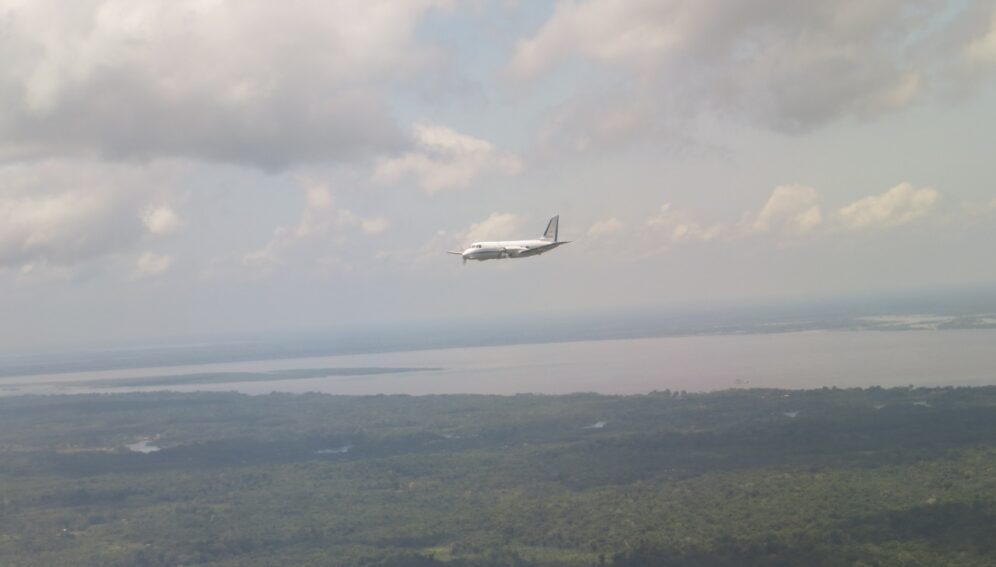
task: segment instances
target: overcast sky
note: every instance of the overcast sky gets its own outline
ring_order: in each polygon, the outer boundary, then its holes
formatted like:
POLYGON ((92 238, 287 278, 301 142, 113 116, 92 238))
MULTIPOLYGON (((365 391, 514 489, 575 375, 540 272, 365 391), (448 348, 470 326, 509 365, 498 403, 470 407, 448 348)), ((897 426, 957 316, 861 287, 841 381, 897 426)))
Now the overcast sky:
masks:
POLYGON ((625 306, 653 306, 995 283, 996 274, 996 0, 724 0, 452 1, 0 0, 0 343, 4 350, 244 331, 347 327, 356 323, 574 312, 625 306), (468 264, 444 253, 476 240, 537 236, 552 214, 561 214, 560 237, 576 242, 541 258, 468 264))

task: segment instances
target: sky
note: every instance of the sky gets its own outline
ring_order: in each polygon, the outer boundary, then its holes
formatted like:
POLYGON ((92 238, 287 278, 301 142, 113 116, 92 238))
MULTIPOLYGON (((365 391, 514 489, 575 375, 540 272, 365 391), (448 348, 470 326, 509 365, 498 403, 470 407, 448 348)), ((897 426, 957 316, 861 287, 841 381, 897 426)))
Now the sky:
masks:
POLYGON ((996 3, 992 0, 663 0, 453 1, 203 0, 0 0, 0 351, 239 333, 493 318, 791 297, 996 284, 996 3), (477 240, 538 237, 552 214, 561 214, 560 237, 574 242, 540 258, 467 264, 445 253, 477 240))

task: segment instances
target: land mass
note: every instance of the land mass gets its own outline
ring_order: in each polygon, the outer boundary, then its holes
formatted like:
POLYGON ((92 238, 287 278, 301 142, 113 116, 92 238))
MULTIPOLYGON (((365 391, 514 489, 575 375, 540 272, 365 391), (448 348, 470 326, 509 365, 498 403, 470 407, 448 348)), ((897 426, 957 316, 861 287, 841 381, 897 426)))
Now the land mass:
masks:
POLYGON ((317 394, 248 396, 234 393, 144 393, 62 396, 15 396, 0 399, 0 565, 361 565, 380 566, 617 565, 992 565, 996 554, 996 387, 919 389, 736 390, 703 394, 664 391, 638 396, 330 396, 317 394))

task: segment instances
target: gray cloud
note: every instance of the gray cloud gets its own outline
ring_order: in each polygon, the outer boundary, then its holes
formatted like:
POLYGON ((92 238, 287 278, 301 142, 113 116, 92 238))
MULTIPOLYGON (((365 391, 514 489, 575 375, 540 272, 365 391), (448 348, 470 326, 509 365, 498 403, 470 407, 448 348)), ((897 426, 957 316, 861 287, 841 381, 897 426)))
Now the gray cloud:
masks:
POLYGON ((584 2, 558 1, 554 14, 536 34, 519 42, 507 71, 520 79, 535 79, 565 61, 579 56, 606 70, 623 75, 590 102, 569 101, 574 110, 548 126, 546 138, 562 133, 574 149, 587 149, 602 140, 637 139, 657 134, 670 123, 702 111, 735 116, 781 132, 802 133, 844 117, 862 120, 907 107, 955 76, 950 70, 964 67, 968 59, 983 60, 991 54, 987 29, 965 25, 964 19, 982 9, 970 1, 963 11, 943 0, 850 0, 827 2, 685 0, 616 2, 597 0, 584 2))
POLYGON ((429 67, 433 53, 416 45, 412 33, 422 14, 439 1, 419 0, 385 6, 383 2, 341 3, 301 0, 291 8, 264 1, 230 2, 87 0, 71 3, 43 0, 2 8, 4 64, 0 71, 0 150, 9 155, 46 155, 79 152, 131 159, 171 156, 248 164, 273 169, 301 161, 345 159, 404 147, 405 138, 396 125, 386 102, 387 87, 429 67))
MULTIPOLYGON (((60 161, 50 161, 23 165, 0 166, 0 268, 19 268, 29 273, 42 266, 68 266, 126 249, 163 226, 162 218, 152 225, 143 222, 157 193, 151 180, 165 176, 162 170, 151 172, 129 166, 102 166, 60 161)), ((157 211, 171 211, 168 206, 158 205, 157 211)))
POLYGON ((467 186, 475 179, 487 173, 510 175, 518 174, 523 167, 520 159, 513 155, 499 150, 489 141, 462 134, 442 126, 421 123, 414 125, 413 135, 417 149, 398 157, 380 159, 375 169, 373 178, 382 183, 395 183, 407 176, 416 176, 424 193, 431 195, 439 191, 467 186))

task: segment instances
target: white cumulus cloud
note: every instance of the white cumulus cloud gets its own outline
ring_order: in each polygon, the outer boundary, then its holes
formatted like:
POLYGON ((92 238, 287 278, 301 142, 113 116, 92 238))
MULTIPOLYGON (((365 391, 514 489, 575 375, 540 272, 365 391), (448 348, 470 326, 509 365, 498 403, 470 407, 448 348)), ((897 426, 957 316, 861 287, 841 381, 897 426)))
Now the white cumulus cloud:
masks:
POLYGON ((384 217, 365 218, 350 210, 337 205, 333 193, 327 185, 311 179, 302 178, 298 181, 304 187, 305 203, 299 222, 293 228, 283 227, 276 228, 271 239, 262 247, 243 256, 243 265, 255 268, 268 269, 278 261, 282 252, 304 242, 315 241, 346 230, 358 228, 364 233, 370 235, 378 234, 388 229, 391 221, 384 217))
POLYGON ((443 126, 420 123, 412 127, 416 149, 398 157, 382 159, 375 168, 374 179, 382 183, 395 183, 410 175, 416 178, 421 189, 430 195, 442 190, 464 187, 482 175, 491 174, 514 175, 522 170, 521 160, 509 153, 498 150, 491 142, 460 133, 443 126))
POLYGON ((150 174, 143 169, 126 166, 102 166, 71 161, 45 161, 0 166, 0 268, 29 266, 29 271, 40 266, 68 266, 126 249, 139 241, 146 232, 142 218, 154 191, 134 189, 136 185, 145 187, 149 185, 148 175, 161 176, 159 170, 150 174))
POLYGON ((594 222, 587 232, 587 235, 592 238, 603 238, 621 232, 624 228, 624 224, 615 217, 611 217, 606 219, 594 222))
POLYGON ((143 215, 142 219, 148 231, 153 234, 158 235, 165 235, 173 232, 179 227, 180 223, 179 218, 173 210, 167 206, 157 206, 147 210, 143 215))
POLYGON ((800 185, 784 185, 775 188, 765 205, 749 224, 750 230, 757 233, 778 232, 793 234, 801 234, 811 232, 820 226, 823 221, 823 217, 819 204, 819 198, 817 192, 814 188, 800 185))
POLYGON ((665 203, 654 216, 650 217, 645 223, 646 228, 654 232, 663 234, 668 242, 693 241, 711 241, 722 235, 724 231, 723 226, 718 224, 705 226, 694 220, 686 213, 672 207, 671 203, 665 203))
POLYGON ((467 244, 474 242, 500 240, 516 238, 522 224, 520 217, 511 213, 492 213, 487 219, 470 225, 470 227, 457 235, 458 239, 467 244))
POLYGON ((839 209, 839 216, 846 227, 852 229, 882 228, 899 226, 927 216, 933 209, 939 198, 938 192, 931 188, 916 189, 910 183, 902 183, 879 195, 868 196, 839 209))
POLYGON ((967 45, 964 52, 966 57, 971 61, 983 63, 996 63, 996 9, 994 9, 992 15, 988 32, 983 36, 973 41, 967 45))
POLYGON ((381 216, 379 217, 375 217, 361 220, 361 228, 364 233, 373 235, 382 233, 389 229, 391 224, 389 219, 381 216))
POLYGON ((138 257, 133 274, 133 279, 141 279, 160 275, 166 272, 171 266, 173 262, 173 258, 169 255, 153 253, 148 251, 143 253, 138 257))

